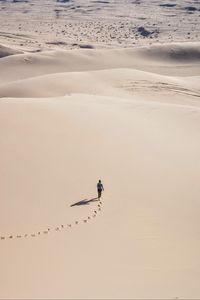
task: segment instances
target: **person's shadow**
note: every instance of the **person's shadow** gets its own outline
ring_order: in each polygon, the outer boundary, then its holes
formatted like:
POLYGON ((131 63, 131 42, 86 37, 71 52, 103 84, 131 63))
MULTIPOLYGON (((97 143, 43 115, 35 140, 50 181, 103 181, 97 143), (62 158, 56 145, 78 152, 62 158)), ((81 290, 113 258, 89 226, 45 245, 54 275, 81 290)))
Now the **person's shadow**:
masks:
POLYGON ((76 206, 84 205, 88 205, 92 202, 99 201, 99 199, 97 196, 96 198, 88 199, 90 200, 86 199, 82 200, 71 205, 71 207, 76 206))

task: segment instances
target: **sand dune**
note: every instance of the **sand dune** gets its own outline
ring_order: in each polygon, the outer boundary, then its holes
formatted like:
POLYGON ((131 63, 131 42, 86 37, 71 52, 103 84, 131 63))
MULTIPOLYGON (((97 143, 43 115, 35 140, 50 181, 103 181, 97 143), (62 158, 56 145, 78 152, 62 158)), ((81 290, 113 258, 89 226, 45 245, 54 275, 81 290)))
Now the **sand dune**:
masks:
POLYGON ((140 49, 110 50, 83 51, 79 50, 73 52, 67 51, 57 51, 33 54, 24 54, 6 58, 0 62, 2 73, 2 82, 0 86, 0 97, 30 97, 49 97, 62 96, 73 93, 80 93, 109 96, 125 97, 129 98, 137 94, 144 94, 148 91, 151 94, 157 92, 183 94, 193 97, 199 97, 199 87, 200 63, 199 43, 187 43, 182 45, 178 44, 174 44, 149 47, 144 47, 140 49), (20 72, 11 72, 17 66, 20 72), (195 74, 195 81, 192 80, 195 74), (189 78, 188 75, 194 75, 189 78), (183 78, 187 75, 186 79, 183 78))
POLYGON ((200 97, 200 76, 196 76, 194 82, 192 77, 187 77, 185 80, 184 77, 170 77, 142 71, 127 69, 111 69, 109 70, 84 72, 69 72, 46 75, 20 80, 5 84, 0 86, 0 97, 29 98, 37 97, 35 98, 62 96, 74 93, 80 93, 98 95, 122 97, 127 97, 129 98, 137 94, 145 94, 148 90, 150 94, 160 91, 170 93, 177 93, 185 94, 189 96, 200 97))
MULTIPOLYGON (((199 228, 200 118, 200 42, 190 42, 122 49, 97 49, 57 50, 32 53, 17 54, 0 58, 0 178, 1 182, 0 197, 0 265, 0 298, 41 299, 146 299, 180 298, 198 299, 200 294, 199 281, 199 228), (96 198, 96 182, 101 177, 105 188, 101 202, 89 200, 96 198)), ((9 49, 3 49, 1 53, 10 53, 9 49)), ((171 8, 160 6, 158 10, 171 8)), ((9 6, 8 1, 0 5, 9 6)))
MULTIPOLYGON (((165 61, 166 62, 172 61, 185 63, 195 62, 199 62, 200 56, 200 50, 199 46, 200 46, 198 42, 193 42, 195 43, 184 43, 180 44, 176 43, 171 44, 157 45, 147 48, 147 50, 144 46, 142 50, 142 55, 145 56, 145 54, 148 58, 153 58, 154 60, 158 60, 160 59, 165 61)), ((141 48, 140 51, 141 53, 141 48)))
POLYGON ((41 75, 53 73, 98 70, 114 68, 133 68, 138 70, 154 72, 163 75, 191 76, 199 75, 199 48, 200 44, 196 42, 197 43, 173 44, 169 44, 165 46, 144 47, 140 49, 135 48, 131 49, 105 50, 98 50, 94 51, 88 50, 62 51, 55 51, 31 54, 23 54, 5 58, 0 61, 0 67, 2 71, 0 75, 0 82, 5 82, 22 79, 29 77, 33 77, 41 75), (188 68, 184 68, 186 64, 188 68))

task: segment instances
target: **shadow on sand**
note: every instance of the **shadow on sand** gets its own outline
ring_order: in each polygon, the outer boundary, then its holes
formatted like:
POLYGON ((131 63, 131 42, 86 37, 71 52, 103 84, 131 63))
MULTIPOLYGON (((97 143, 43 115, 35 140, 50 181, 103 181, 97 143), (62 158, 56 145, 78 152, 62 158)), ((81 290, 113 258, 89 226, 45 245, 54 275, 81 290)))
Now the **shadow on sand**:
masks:
POLYGON ((71 207, 76 206, 84 205, 88 205, 92 202, 99 201, 99 199, 97 196, 96 198, 88 199, 90 200, 86 199, 82 200, 71 205, 71 207))

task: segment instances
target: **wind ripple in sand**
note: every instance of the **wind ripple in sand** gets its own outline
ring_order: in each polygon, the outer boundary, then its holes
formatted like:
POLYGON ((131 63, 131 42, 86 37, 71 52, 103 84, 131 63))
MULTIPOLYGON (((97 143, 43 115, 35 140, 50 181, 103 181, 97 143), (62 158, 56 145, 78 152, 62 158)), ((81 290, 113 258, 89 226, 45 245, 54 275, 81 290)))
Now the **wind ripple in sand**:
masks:
POLYGON ((159 82, 144 80, 137 80, 135 81, 126 81, 126 83, 122 84, 121 85, 122 88, 132 93, 138 93, 136 92, 144 93, 149 92, 147 91, 171 95, 178 94, 186 95, 194 97, 200 97, 200 89, 190 89, 180 85, 172 84, 164 82, 159 82))

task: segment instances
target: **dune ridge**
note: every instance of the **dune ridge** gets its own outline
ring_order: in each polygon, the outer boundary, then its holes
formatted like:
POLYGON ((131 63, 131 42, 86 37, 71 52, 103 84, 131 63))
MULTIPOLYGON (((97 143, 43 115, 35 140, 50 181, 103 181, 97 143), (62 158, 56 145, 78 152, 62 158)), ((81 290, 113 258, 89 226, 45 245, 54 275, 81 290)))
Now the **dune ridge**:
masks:
POLYGON ((150 94, 162 91, 162 93, 174 93, 198 98, 200 94, 199 85, 200 68, 199 43, 185 43, 187 44, 160 45, 135 49, 111 50, 99 50, 87 51, 77 50, 73 52, 67 51, 55 51, 33 54, 22 54, 7 58, 0 62, 2 70, 3 79, 0 85, 0 97, 29 98, 33 97, 40 98, 62 96, 74 93, 97 94, 107 96, 126 97, 130 98, 134 95, 147 93, 147 90, 150 94), (14 73, 10 76, 12 68, 17 65, 21 72, 14 73), (5 78, 8 71, 9 80, 5 78), (195 75, 195 82, 191 81, 195 75), (191 79, 189 76, 191 72, 191 79))
POLYGON ((0 78, 1 82, 15 80, 57 72, 75 72, 96 70, 100 70, 108 68, 133 68, 145 71, 150 71, 164 75, 171 74, 184 76, 183 70, 178 69, 188 64, 187 73, 188 77, 190 73, 190 63, 193 62, 192 71, 194 76, 195 68, 197 73, 199 68, 199 45, 198 41, 193 43, 173 44, 139 48, 110 50, 96 50, 92 51, 88 50, 64 51, 50 51, 42 53, 16 55, 12 57, 7 57, 0 60, 0 66, 3 71, 0 78), (13 72, 14 68, 18 68, 18 72, 13 72), (175 66, 173 69, 173 63, 175 66))

